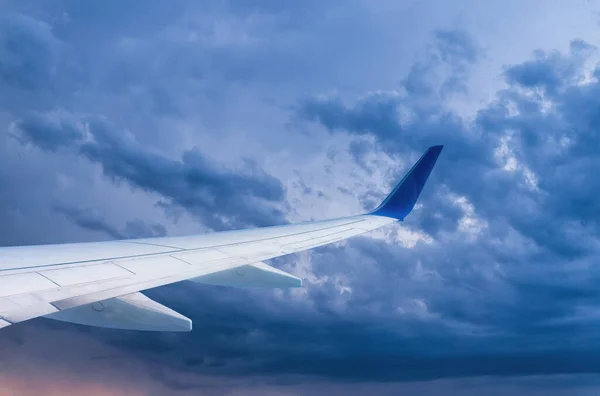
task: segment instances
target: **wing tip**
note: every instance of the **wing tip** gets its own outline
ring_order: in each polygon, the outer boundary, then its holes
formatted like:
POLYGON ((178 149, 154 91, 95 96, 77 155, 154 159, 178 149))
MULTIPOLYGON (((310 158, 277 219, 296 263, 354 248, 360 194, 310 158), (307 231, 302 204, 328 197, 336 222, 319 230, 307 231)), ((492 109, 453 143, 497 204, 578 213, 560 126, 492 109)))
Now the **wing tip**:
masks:
POLYGON ((413 209, 419 196, 444 146, 442 145, 435 145, 429 147, 392 191, 377 208, 369 213, 370 214, 394 218, 398 220, 403 220, 413 209))

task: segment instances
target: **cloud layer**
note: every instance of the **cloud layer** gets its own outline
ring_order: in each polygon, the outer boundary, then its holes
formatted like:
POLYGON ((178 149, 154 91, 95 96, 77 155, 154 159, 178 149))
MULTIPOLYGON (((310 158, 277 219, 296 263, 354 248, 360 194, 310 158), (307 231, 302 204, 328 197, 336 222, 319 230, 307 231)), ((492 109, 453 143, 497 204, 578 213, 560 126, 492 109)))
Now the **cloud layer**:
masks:
MULTIPOLYGON (((600 83, 595 42, 565 32, 561 43, 546 49, 528 48, 529 57, 495 66, 498 78, 484 89, 474 83, 495 51, 480 37, 467 29, 440 27, 438 12, 388 3, 389 11, 355 1, 343 8, 318 2, 288 4, 266 1, 259 4, 208 2, 201 10, 194 2, 160 3, 108 2, 102 7, 65 1, 52 6, 40 1, 31 10, 8 4, 0 22, 0 207, 0 245, 157 236, 280 224, 301 219, 349 214, 373 208, 429 144, 446 145, 416 209, 401 227, 277 260, 271 263, 305 278, 305 289, 297 291, 248 291, 183 283, 148 291, 148 295, 193 319, 192 334, 129 333, 82 327, 39 319, 0 331, 3 354, 21 370, 4 371, 13 389, 22 389, 24 371, 38 384, 53 382, 41 374, 52 361, 55 377, 66 379, 57 392, 114 378, 115 388, 140 394, 191 393, 201 389, 208 394, 318 394, 353 393, 459 394, 505 392, 550 394, 549 382, 557 395, 597 391, 600 344, 594 335, 598 319, 598 195, 600 83), (73 339, 79 344, 57 363, 54 356, 73 339), (469 102, 483 89, 490 90, 487 101, 469 102), (408 27, 401 27, 385 14, 402 15, 408 27), (427 15, 421 30, 409 23, 420 15, 427 15), (418 48, 418 56, 389 54, 392 50, 404 54, 418 48), (135 373, 135 385, 126 375, 135 373)), ((99 386, 98 393, 118 391, 99 386)))

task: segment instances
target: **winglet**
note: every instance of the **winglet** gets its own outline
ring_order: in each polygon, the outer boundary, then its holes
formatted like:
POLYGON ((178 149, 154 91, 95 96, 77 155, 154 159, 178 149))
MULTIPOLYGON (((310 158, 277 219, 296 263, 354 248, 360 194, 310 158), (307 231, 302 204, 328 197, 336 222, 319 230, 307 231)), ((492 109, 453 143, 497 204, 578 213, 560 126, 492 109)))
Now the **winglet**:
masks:
POLYGON ((429 147, 427 150, 404 177, 401 181, 377 208, 369 213, 370 214, 395 218, 402 221, 412 210, 432 170, 443 147, 442 145, 429 147))

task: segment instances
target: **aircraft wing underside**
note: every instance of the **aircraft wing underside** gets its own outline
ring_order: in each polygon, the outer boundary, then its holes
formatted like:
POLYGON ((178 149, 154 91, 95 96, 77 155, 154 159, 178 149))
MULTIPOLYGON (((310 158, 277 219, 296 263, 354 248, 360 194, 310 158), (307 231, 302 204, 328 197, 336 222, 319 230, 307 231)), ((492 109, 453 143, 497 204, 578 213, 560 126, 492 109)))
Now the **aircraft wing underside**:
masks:
POLYGON ((386 200, 374 211, 368 214, 338 219, 297 224, 199 235, 74 244, 11 247, 0 248, 0 328, 41 316, 80 324, 122 329, 168 331, 191 331, 191 321, 184 316, 146 297, 140 291, 184 280, 208 284, 239 287, 299 287, 303 283, 299 278, 267 265, 262 261, 347 239, 403 219, 412 209, 441 150, 441 146, 433 146, 425 153, 386 200))

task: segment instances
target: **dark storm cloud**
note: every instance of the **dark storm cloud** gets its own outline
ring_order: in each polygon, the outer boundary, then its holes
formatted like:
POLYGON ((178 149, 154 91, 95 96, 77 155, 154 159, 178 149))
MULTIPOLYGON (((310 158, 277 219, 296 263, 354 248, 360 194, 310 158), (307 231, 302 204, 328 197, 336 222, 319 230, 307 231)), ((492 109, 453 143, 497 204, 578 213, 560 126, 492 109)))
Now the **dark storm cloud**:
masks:
POLYGON ((481 57, 481 50, 479 46, 472 36, 463 30, 447 30, 437 30, 434 34, 439 55, 442 61, 448 64, 456 65, 463 63, 465 64, 474 63, 481 57))
MULTIPOLYGON (((344 133, 355 139, 349 144, 350 156, 364 169, 371 170, 365 158, 382 150, 409 167, 429 144, 447 145, 417 208, 407 219, 406 227, 433 236, 433 243, 418 242, 414 248, 365 238, 355 238, 346 245, 321 248, 311 254, 312 269, 302 298, 286 291, 276 298, 270 291, 247 291, 182 283, 149 291, 148 295, 193 319, 194 331, 188 334, 152 334, 93 329, 41 319, 3 329, 3 337, 27 344, 27 339, 43 339, 48 329, 65 336, 84 335, 85 343, 100 340, 119 351, 119 359, 79 347, 77 360, 72 355, 56 362, 58 347, 47 354, 49 361, 75 373, 84 357, 118 368, 123 361, 133 362, 172 391, 206 389, 209 385, 174 377, 172 372, 223 376, 228 383, 234 377, 268 376, 269 380, 294 384, 308 374, 339 382, 392 381, 485 375, 493 376, 598 372, 600 345, 595 338, 600 275, 596 263, 599 206, 596 199, 600 186, 596 182, 600 92, 597 80, 580 84, 583 65, 593 48, 581 41, 573 41, 570 53, 537 52, 532 60, 506 67, 504 77, 509 86, 480 109, 472 123, 445 107, 444 100, 465 92, 470 67, 484 57, 473 37, 457 30, 438 30, 424 59, 414 64, 402 81, 401 92, 380 91, 363 95, 353 106, 335 97, 306 100, 299 113, 333 134, 344 133), (503 169, 509 156, 515 157, 512 171, 503 169)), ((148 192, 175 219, 183 207, 214 229, 282 223, 285 193, 281 183, 249 159, 235 169, 217 166, 201 150, 192 149, 175 159, 164 154, 143 128, 134 130, 135 137, 119 125, 127 110, 102 119, 74 105, 81 90, 66 99, 62 90, 50 107, 31 100, 32 112, 12 114, 14 136, 54 157, 80 157, 101 168, 107 178, 148 192)), ((189 92, 177 90, 203 78, 204 47, 191 40, 167 54, 150 45, 142 52, 117 52, 102 64, 102 45, 130 35, 136 40, 165 27, 177 7, 116 2, 101 10, 87 8, 76 2, 68 16, 75 22, 56 26, 53 37, 48 24, 32 19, 3 24, 0 60, 3 87, 43 96, 62 87, 56 74, 65 48, 57 36, 85 54, 99 54, 80 62, 97 84, 116 96, 158 80, 165 85, 154 86, 149 115, 182 115, 184 109, 175 100, 189 92), (95 75, 93 67, 111 69, 102 78, 95 75), (168 86, 182 74, 196 76, 168 86), (19 36, 34 44, 15 46, 19 36), (81 28, 90 24, 89 35, 78 36, 81 28), (27 48, 42 47, 39 59, 27 48), (14 67, 14 59, 29 67, 14 67), (159 61, 147 52, 161 53, 159 61)), ((214 63, 240 84, 254 75, 289 78, 283 71, 293 59, 259 46, 250 51, 228 44, 215 50, 214 63), (275 76, 265 53, 278 54, 275 76)), ((113 238, 164 234, 162 226, 135 220, 117 226, 93 210, 58 203, 54 208, 79 226, 104 233, 113 238)), ((290 23, 295 30, 303 26, 288 14, 282 2, 264 2, 270 16, 284 14, 273 25, 290 23)), ((276 266, 294 270, 294 261, 306 261, 306 257, 295 256, 274 260, 276 266)), ((363 204, 368 210, 382 197, 380 192, 366 193, 363 204)), ((259 6, 237 3, 245 17, 255 15, 259 6)), ((307 194, 318 194, 300 179, 297 187, 307 194)), ((312 2, 299 20, 313 21, 312 2)), ((12 109, 13 96, 0 93, 0 99, 12 109)), ((275 49, 295 47, 283 39, 275 49)), ((111 379, 99 366, 95 374, 111 379)), ((295 71, 305 76, 307 71, 295 65, 295 71)), ((299 56, 314 65, 312 56, 299 56)), ((353 63, 335 53, 345 65, 353 63)), ((138 104, 135 94, 126 98, 138 104)), ((352 196, 354 191, 338 187, 352 196)))
POLYGON ((52 84, 52 80, 59 64, 60 53, 63 49, 60 41, 55 38, 51 31, 51 25, 27 16, 9 13, 4 13, 0 18, 0 29, 2 33, 0 37, 0 83, 2 88, 16 87, 28 90, 47 88, 52 84))
POLYGON ((180 160, 173 160, 144 148, 126 131, 117 129, 99 117, 79 117, 59 111, 33 114, 25 117, 16 123, 15 132, 20 140, 50 151, 56 151, 63 148, 76 153, 101 166, 105 175, 116 182, 125 181, 134 187, 157 194, 197 215, 211 228, 220 229, 253 225, 264 226, 285 223, 282 212, 270 204, 282 202, 285 192, 279 180, 265 173, 252 161, 244 161, 242 169, 232 170, 221 169, 212 163, 197 149, 187 150, 180 160))
MULTIPOLYGON (((512 181, 503 174, 490 174, 487 170, 495 165, 493 147, 498 136, 479 136, 468 131, 460 118, 451 112, 438 107, 427 112, 422 109, 401 107, 410 103, 412 98, 402 98, 390 93, 368 94, 352 107, 346 107, 337 99, 319 99, 307 101, 302 110, 309 120, 317 120, 331 132, 344 131, 361 136, 375 136, 380 149, 394 156, 402 154, 405 160, 404 166, 410 166, 428 146, 441 143, 446 145, 440 164, 432 176, 431 185, 452 178, 453 184, 461 184, 466 188, 474 189, 478 186, 472 181, 487 178, 490 185, 501 194, 509 193, 506 187, 512 181), (418 118, 402 123, 400 119, 403 110, 418 118), (460 177, 465 169, 470 169, 468 178, 460 177)), ((437 201, 430 204, 431 210, 412 213, 412 218, 418 220, 431 234, 437 231, 430 226, 444 221, 444 228, 448 231, 455 227, 462 211, 458 205, 448 200, 447 191, 442 187, 428 194, 424 199, 437 201), (454 223, 454 227, 449 222, 454 223)), ((366 149, 362 140, 358 139, 350 144, 350 152, 360 167, 365 167, 361 155, 366 149)), ((389 179, 388 191, 399 181, 400 174, 389 179)), ((377 200, 366 200, 364 208, 369 211, 377 200)), ((487 192, 482 190, 477 198, 486 199, 487 192)))
POLYGON ((469 67, 478 62, 483 55, 482 51, 475 39, 465 31, 444 29, 435 31, 433 35, 434 39, 425 59, 415 62, 408 74, 402 81, 402 86, 415 100, 425 98, 424 105, 432 105, 426 101, 432 96, 446 96, 458 92, 465 92, 468 75, 469 67))
POLYGON ((167 234, 166 228, 160 224, 149 224, 139 219, 128 221, 125 225, 124 229, 120 230, 110 224, 99 211, 95 210, 68 206, 63 204, 56 203, 53 208, 58 212, 63 214, 71 221, 81 227, 89 230, 101 232, 107 235, 113 239, 142 238, 161 237, 167 234))
POLYGON ((398 98, 385 94, 376 93, 362 99, 352 108, 347 108, 340 99, 336 98, 312 99, 303 104, 302 112, 305 117, 310 120, 319 122, 328 129, 332 131, 341 130, 347 130, 353 133, 361 135, 367 134, 373 131, 380 131, 379 133, 391 136, 398 136, 402 131, 402 127, 398 120, 398 98))
MULTIPOLYGON (((347 309, 368 312, 378 311, 377 301, 402 301, 394 287, 422 295, 424 317, 432 320, 422 327, 432 332, 409 343, 420 352, 410 356, 415 372, 401 365, 406 351, 399 349, 390 353, 395 357, 373 370, 385 377, 420 375, 442 376, 495 374, 500 375, 570 372, 596 372, 600 346, 589 333, 597 319, 594 308, 600 301, 600 294, 594 289, 600 275, 596 265, 599 207, 595 198, 600 187, 595 181, 600 165, 595 148, 600 146, 598 109, 599 83, 597 79, 584 81, 584 66, 595 49, 581 40, 574 40, 568 53, 536 51, 534 60, 507 67, 504 75, 510 87, 498 92, 495 100, 479 111, 472 125, 434 101, 423 106, 418 99, 426 90, 407 89, 407 94, 387 93, 369 94, 350 107, 335 98, 307 100, 302 106, 301 113, 307 120, 318 122, 328 131, 375 138, 378 145, 388 153, 413 158, 430 144, 441 143, 446 146, 423 198, 424 210, 415 210, 406 224, 436 237, 433 246, 418 245, 414 250, 397 249, 390 255, 386 247, 354 241, 349 246, 358 248, 364 256, 355 262, 378 268, 366 271, 345 267, 353 293, 346 303, 347 309), (455 200, 464 196, 473 207, 472 219, 481 225, 474 242, 457 232, 469 209, 455 200), (430 270, 427 284, 400 282, 412 277, 401 272, 402 264, 418 262, 430 270), (421 358, 430 353, 432 344, 444 357, 436 361, 421 358), (559 348, 565 337, 569 339, 569 348, 559 348), (467 333, 455 332, 454 324, 467 333)), ((351 261, 334 255, 321 267, 324 274, 334 274, 336 263, 351 261)), ((404 83, 411 87, 422 86, 424 74, 415 75, 414 67, 404 83)), ((469 63, 478 58, 469 51, 454 51, 461 62, 469 63)), ((334 290, 312 300, 324 305, 334 294, 334 290)), ((395 323, 389 311, 383 322, 395 323)), ((358 359, 365 358, 358 350, 350 354, 358 359)), ((455 63, 457 58, 445 57, 446 62, 455 63)), ((397 337, 396 343, 406 342, 406 337, 397 337)), ((415 328, 413 334, 420 334, 423 328, 415 328)), ((386 338, 372 334, 371 340, 386 338)), ((371 346, 377 350, 378 342, 373 340, 371 346)))
POLYGON ((81 227, 94 231, 98 231, 104 233, 114 239, 122 239, 123 235, 121 232, 111 225, 105 222, 101 214, 90 209, 82 209, 59 204, 56 204, 54 209, 58 212, 63 214, 71 221, 81 227))
POLYGON ((166 236, 167 232, 165 227, 161 224, 156 223, 152 224, 148 224, 140 219, 136 219, 127 222, 123 231, 122 230, 122 235, 126 238, 140 238, 159 237, 166 236))
POLYGON ((84 138, 84 131, 76 118, 63 112, 58 112, 49 114, 33 113, 19 123, 19 129, 25 131, 23 137, 17 135, 13 135, 23 143, 32 142, 44 150, 53 151, 63 148, 67 148, 76 144, 84 138))
POLYGON ((434 33, 434 44, 424 60, 416 62, 401 83, 407 95, 391 91, 380 91, 368 94, 361 98, 352 106, 348 106, 336 97, 310 98, 301 103, 299 114, 306 119, 321 124, 330 132, 344 131, 361 136, 375 136, 384 150, 394 153, 405 152, 407 146, 413 150, 422 148, 432 144, 446 144, 453 154, 452 159, 459 157, 463 162, 468 161, 474 156, 483 156, 488 153, 481 153, 481 148, 485 146, 480 136, 467 137, 462 119, 444 107, 441 99, 444 95, 459 91, 458 86, 466 82, 468 67, 477 62, 481 55, 479 48, 469 35, 461 31, 444 30, 434 33))
MULTIPOLYGON (((383 244, 366 239, 347 251, 333 249, 320 253, 317 262, 323 273, 332 273, 340 261, 347 264, 346 273, 360 273, 360 280, 350 275, 354 290, 342 311, 335 303, 337 291, 329 287, 313 287, 309 284, 309 298, 317 310, 272 299, 271 293, 251 293, 232 289, 190 285, 178 285, 149 291, 148 295, 189 316, 196 324, 194 332, 186 335, 141 334, 122 334, 92 330, 97 336, 121 350, 129 350, 141 360, 164 364, 182 371, 222 376, 274 376, 282 379, 310 375, 343 382, 428 380, 438 378, 489 375, 504 376, 542 374, 597 372, 598 352, 573 336, 568 347, 556 345, 557 338, 582 329, 554 326, 526 328, 541 319, 548 319, 548 313, 535 312, 543 307, 533 300, 512 315, 516 301, 504 284, 495 288, 492 282, 473 273, 460 283, 445 272, 440 276, 410 273, 402 264, 418 257, 428 264, 431 256, 440 261, 444 251, 426 254, 426 248, 408 254, 399 247, 391 250, 383 244), (418 303, 402 305, 403 313, 393 306, 404 301, 398 290, 406 297, 416 292, 423 295, 427 308, 418 303), (178 298, 176 291, 202 303, 193 305, 178 298), (486 297, 483 302, 472 301, 478 294, 486 297)), ((479 252, 468 254, 466 247, 450 253, 462 253, 465 260, 488 259, 479 252)), ((438 264, 449 266, 453 263, 449 259, 438 264)))
POLYGON ((551 94, 561 87, 573 83, 580 73, 581 62, 595 48, 582 40, 575 40, 570 43, 571 56, 567 57, 555 50, 551 54, 541 50, 535 51, 535 59, 521 64, 510 66, 505 70, 505 74, 507 82, 520 85, 525 88, 540 88, 551 94))
MULTIPOLYGON (((15 119, 11 132, 22 143, 28 142, 44 150, 59 154, 74 153, 100 165, 105 175, 117 183, 124 181, 132 186, 157 195, 157 204, 167 209, 167 214, 172 214, 181 206, 201 219, 211 229, 237 228, 246 226, 282 224, 286 220, 280 207, 286 194, 279 180, 265 173, 256 162, 250 159, 241 160, 237 168, 225 169, 215 164, 198 149, 186 150, 178 161, 164 156, 157 151, 142 145, 148 138, 136 128, 136 135, 113 126, 103 117, 96 116, 89 112, 78 113, 60 109, 79 107, 73 101, 73 91, 90 85, 92 76, 99 79, 93 66, 73 54, 82 55, 82 43, 72 35, 72 30, 92 16, 105 24, 108 16, 103 14, 97 15, 88 8, 75 5, 69 9, 77 22, 64 21, 53 26, 46 22, 27 16, 8 13, 2 17, 6 22, 0 26, 0 83, 7 89, 0 98, 15 119)), ((150 91, 155 93, 151 113, 178 115, 173 101, 168 98, 169 92, 163 85, 150 84, 150 91)), ((109 71, 102 81, 107 87, 113 75, 126 68, 129 74, 149 78, 139 70, 129 70, 132 65, 122 60, 108 67, 109 71)), ((155 8, 143 18, 154 19, 163 25, 177 16, 173 11, 161 13, 155 8)), ((133 3, 111 4, 108 8, 114 7, 122 12, 121 17, 140 10, 132 7, 133 3)), ((134 79, 125 76, 126 82, 117 83, 123 90, 136 84, 134 79)), ((112 40, 105 35, 102 42, 98 42, 98 53, 112 40)), ((89 37, 101 35, 99 31, 92 29, 86 31, 89 37)), ((177 73, 170 69, 169 75, 189 75, 188 71, 177 73)), ((153 81, 164 80, 150 77, 153 81)))
MULTIPOLYGON (((499 92, 496 100, 477 114, 475 128, 470 127, 465 121, 432 100, 424 108, 410 90, 407 95, 380 93, 367 95, 351 107, 343 105, 339 99, 312 99, 304 103, 301 111, 308 120, 316 121, 332 132, 344 131, 362 136, 374 136, 382 148, 390 153, 405 156, 433 144, 446 144, 445 150, 433 180, 441 180, 456 194, 467 197, 481 216, 488 220, 509 218, 510 225, 537 243, 568 257, 575 257, 590 251, 589 237, 582 238, 586 225, 574 224, 567 230, 557 222, 565 220, 565 209, 577 212, 577 218, 589 223, 598 217, 593 200, 580 201, 594 190, 594 181, 588 180, 583 184, 570 176, 589 171, 589 166, 597 162, 591 154, 585 161, 588 170, 581 169, 583 163, 575 149, 582 148, 577 142, 585 138, 585 148, 594 147, 588 136, 594 132, 581 130, 588 109, 595 104, 595 82, 581 87, 574 85, 581 74, 584 63, 592 47, 576 39, 572 44, 570 53, 543 57, 506 68, 507 80, 515 84, 513 88, 499 92), (553 104, 558 107, 557 111, 544 111, 541 97, 536 98, 518 90, 542 84, 553 93, 561 88, 556 79, 549 77, 548 71, 556 74, 564 86, 563 97, 556 97, 553 104), (512 172, 506 172, 501 169, 506 159, 499 158, 497 150, 503 143, 502 139, 506 139, 508 153, 518 158, 518 167, 512 172), (561 147, 561 138, 569 139, 571 135, 577 138, 570 143, 571 149, 561 147), (547 184, 551 185, 552 192, 545 196, 542 191, 547 184), (548 162, 562 165, 559 169, 548 166, 548 162), (512 115, 509 109, 516 107, 518 114, 512 115), (575 109, 584 116, 574 117, 575 109), (587 209, 586 218, 581 211, 587 209), (546 156, 540 157, 541 149, 546 156), (403 115, 408 120, 401 122, 403 115)), ((448 62, 457 63, 456 57, 448 57, 448 62)), ((457 211, 452 205, 446 205, 453 213, 457 211)), ((408 75, 407 84, 415 76, 408 75)), ((431 204, 432 209, 440 206, 431 204)))

